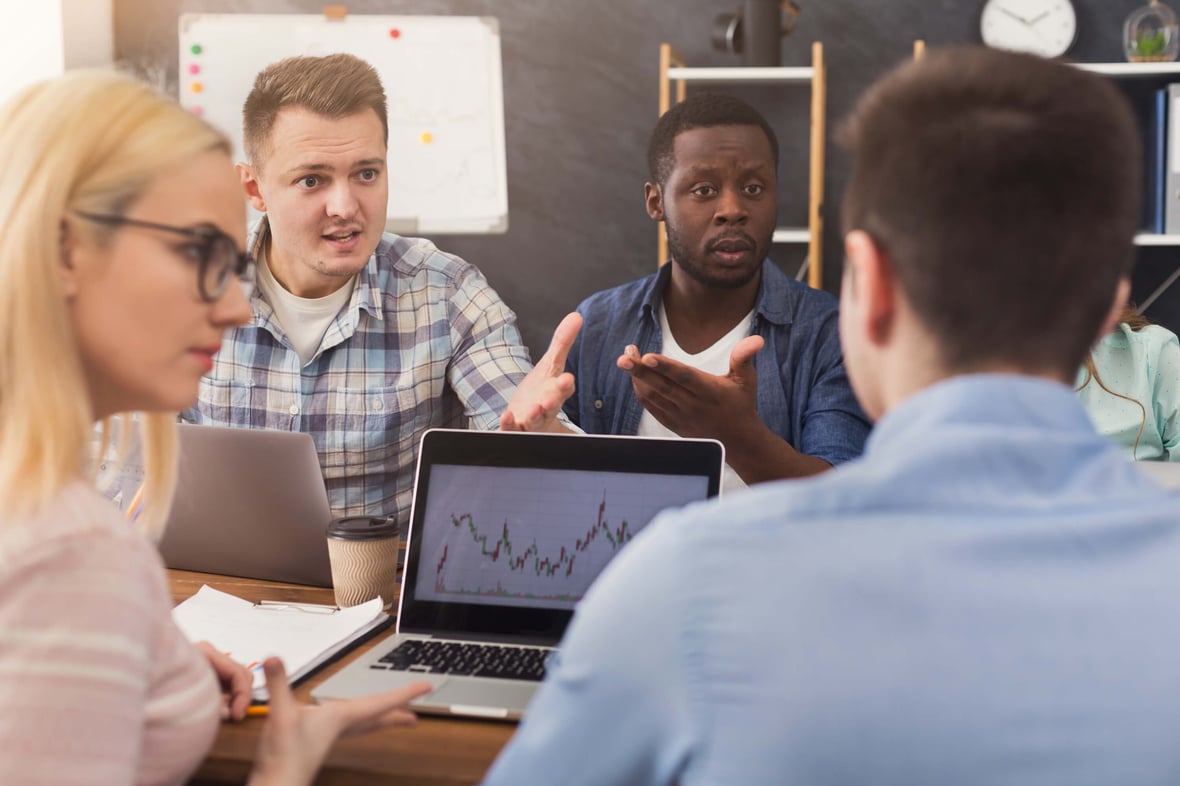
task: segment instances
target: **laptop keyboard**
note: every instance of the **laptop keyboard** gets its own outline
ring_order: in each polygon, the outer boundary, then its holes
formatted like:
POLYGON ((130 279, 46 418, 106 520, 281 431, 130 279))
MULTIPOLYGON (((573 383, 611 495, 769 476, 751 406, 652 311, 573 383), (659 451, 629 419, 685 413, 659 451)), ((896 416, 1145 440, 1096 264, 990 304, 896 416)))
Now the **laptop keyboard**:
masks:
POLYGON ((418 640, 406 640, 373 664, 372 668, 439 674, 465 675, 531 681, 542 681, 545 671, 545 663, 554 650, 550 648, 509 646, 418 640))

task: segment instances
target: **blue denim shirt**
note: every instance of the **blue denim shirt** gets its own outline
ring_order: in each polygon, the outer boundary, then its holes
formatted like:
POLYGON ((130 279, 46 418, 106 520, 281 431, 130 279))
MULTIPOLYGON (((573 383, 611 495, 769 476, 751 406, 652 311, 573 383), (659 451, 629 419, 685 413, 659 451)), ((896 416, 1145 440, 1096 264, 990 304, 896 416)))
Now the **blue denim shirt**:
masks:
MULTIPOLYGON (((834 297, 787 277, 768 258, 764 263, 750 333, 764 337, 765 345, 755 358, 758 415, 771 430, 801 452, 837 464, 860 455, 870 427, 849 386, 839 341, 837 301, 834 297)), ((566 368, 576 376, 577 391, 565 404, 566 415, 588 433, 634 435, 643 410, 633 390, 630 377, 615 365, 627 344, 635 344, 641 353, 662 352, 663 339, 659 318, 659 301, 671 275, 670 263, 648 277, 595 294, 578 305, 585 324, 568 357, 566 368)))

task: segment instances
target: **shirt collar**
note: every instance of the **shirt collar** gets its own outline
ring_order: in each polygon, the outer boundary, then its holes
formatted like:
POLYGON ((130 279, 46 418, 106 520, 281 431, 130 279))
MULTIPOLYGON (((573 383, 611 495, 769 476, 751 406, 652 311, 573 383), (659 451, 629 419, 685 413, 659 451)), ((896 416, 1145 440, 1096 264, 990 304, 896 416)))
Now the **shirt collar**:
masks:
POLYGON ((662 294, 670 279, 673 262, 669 261, 659 267, 657 272, 652 278, 640 304, 640 317, 652 320, 658 324, 658 317, 662 294))
MULTIPOLYGON (((366 265, 359 273, 347 310, 350 316, 362 309, 378 320, 384 319, 381 303, 381 287, 377 261, 377 254, 381 249, 382 240, 377 249, 370 257, 366 265)), ((270 247, 270 234, 268 218, 264 215, 250 229, 247 247, 251 249, 251 255, 256 259, 261 259, 270 247)), ((251 297, 253 314, 252 325, 261 326, 273 312, 269 304, 262 300, 260 288, 256 286, 251 297)))
POLYGON ((762 275, 758 295, 755 302, 755 311, 769 322, 782 326, 790 325, 797 308, 797 301, 800 296, 800 290, 792 285, 792 280, 777 267, 768 257, 762 264, 762 275))
POLYGON ((941 426, 955 424, 970 427, 1014 428, 1093 431, 1088 418, 1072 389, 1064 383, 1020 374, 981 373, 958 375, 933 384, 911 395, 879 419, 870 434, 865 446, 865 456, 878 452, 885 456, 910 440, 922 441, 941 426))

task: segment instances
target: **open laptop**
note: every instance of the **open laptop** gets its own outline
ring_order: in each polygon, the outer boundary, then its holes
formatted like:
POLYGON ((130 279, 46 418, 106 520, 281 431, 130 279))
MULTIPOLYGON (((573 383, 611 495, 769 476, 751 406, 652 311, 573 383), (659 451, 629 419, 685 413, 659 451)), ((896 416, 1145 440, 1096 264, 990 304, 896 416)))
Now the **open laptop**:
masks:
POLYGON ((610 559, 659 512, 718 494, 725 451, 717 441, 440 430, 430 430, 421 441, 396 633, 377 643, 371 650, 311 692, 317 700, 370 694, 424 679, 435 686, 434 692, 413 703, 416 711, 512 720, 520 718, 544 674, 544 663, 560 640, 577 603, 610 559))
POLYGON ((173 506, 158 547, 167 567, 275 581, 322 586, 332 585, 325 532, 331 516, 319 461, 312 438, 304 433, 197 425, 180 423, 178 481, 173 506))

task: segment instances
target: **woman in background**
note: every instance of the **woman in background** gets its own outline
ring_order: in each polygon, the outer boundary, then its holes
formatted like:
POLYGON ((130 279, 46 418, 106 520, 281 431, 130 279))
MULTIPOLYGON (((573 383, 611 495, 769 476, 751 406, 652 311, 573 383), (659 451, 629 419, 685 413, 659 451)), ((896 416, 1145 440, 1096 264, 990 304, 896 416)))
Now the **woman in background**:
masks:
POLYGON ((1180 461, 1180 345, 1175 334, 1160 326, 1151 324, 1129 304, 1120 315, 1116 329, 1098 341, 1078 376, 1077 391, 1098 432, 1124 446, 1133 459, 1156 461, 1180 461))
MULTIPOLYGON (((142 412, 147 504, 137 523, 155 536, 165 518, 176 476, 175 413, 191 405, 225 330, 251 318, 244 290, 253 272, 244 252, 245 213, 226 138, 177 104, 129 78, 107 73, 76 72, 26 90, 0 110, 0 145, 6 162, 0 173, 0 224, 5 231, 0 260, 0 532, 0 772, 13 784, 181 783, 205 757, 221 719, 243 717, 251 683, 244 669, 210 648, 191 646, 171 621, 172 602, 163 566, 151 542, 94 490, 89 458, 94 424, 120 412, 142 412)), ((424 686, 352 702, 300 709, 293 700, 280 663, 266 663, 272 705, 251 782, 309 784, 329 746, 342 733, 414 721, 403 705, 424 691, 424 686)))

